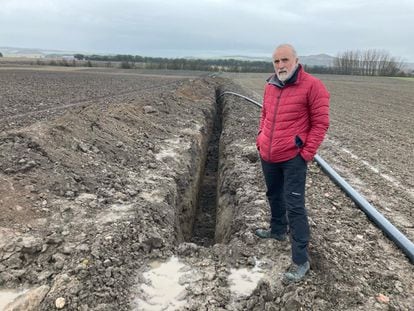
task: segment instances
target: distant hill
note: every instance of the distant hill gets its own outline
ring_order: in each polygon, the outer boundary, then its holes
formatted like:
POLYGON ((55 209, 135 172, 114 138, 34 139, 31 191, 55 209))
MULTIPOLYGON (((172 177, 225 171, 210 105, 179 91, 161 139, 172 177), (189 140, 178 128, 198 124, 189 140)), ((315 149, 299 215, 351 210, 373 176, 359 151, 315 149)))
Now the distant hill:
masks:
MULTIPOLYGON (((300 63, 311 66, 332 66, 335 57, 331 56, 327 54, 316 54, 318 55, 300 56, 299 55, 299 59, 300 63)), ((207 57, 210 59, 233 59, 245 61, 267 61, 271 62, 271 57, 260 57, 240 55, 227 55, 223 56, 207 57)), ((189 57, 192 58, 197 58, 195 57, 189 57)))
POLYGON ((328 67, 333 65, 333 61, 336 58, 327 54, 316 54, 318 55, 300 56, 299 55, 299 60, 302 64, 310 66, 323 66, 328 67))
POLYGON ((404 69, 403 67, 404 71, 406 71, 410 72, 414 71, 414 63, 411 63, 408 62, 404 63, 404 69))
MULTIPOLYGON (((75 51, 51 50, 32 48, 4 47, 0 47, 0 52, 2 52, 4 56, 33 57, 43 57, 51 55, 70 55, 78 53, 85 54, 91 54, 91 53, 75 51)), ((332 64, 333 57, 329 55, 325 54, 317 54, 319 55, 301 56, 299 57, 302 64, 306 64, 312 66, 318 65, 319 66, 328 66, 332 64)), ((183 58, 192 59, 200 58, 209 59, 232 59, 250 61, 271 61, 271 57, 240 55, 225 55, 221 56, 207 56, 203 57, 191 56, 185 57, 183 58)), ((151 56, 149 55, 140 55, 143 56, 151 56)))
POLYGON ((38 58, 45 57, 51 55, 71 55, 80 52, 70 51, 54 50, 50 50, 31 48, 8 47, 0 47, 0 52, 6 57, 33 57, 38 58))

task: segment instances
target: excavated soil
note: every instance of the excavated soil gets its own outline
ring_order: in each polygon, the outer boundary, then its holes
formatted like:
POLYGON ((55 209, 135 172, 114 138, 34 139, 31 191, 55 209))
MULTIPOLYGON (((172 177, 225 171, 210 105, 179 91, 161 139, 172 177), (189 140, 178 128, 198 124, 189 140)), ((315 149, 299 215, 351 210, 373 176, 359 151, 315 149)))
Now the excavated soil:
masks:
MULTIPOLYGON (((304 282, 283 286, 279 276, 290 264, 290 243, 261 240, 254 236, 255 228, 267 226, 269 217, 263 181, 255 145, 259 109, 237 98, 224 96, 217 102, 216 96, 227 89, 252 97, 259 97, 251 90, 219 77, 194 77, 171 75, 148 76, 132 71, 114 71, 94 72, 2 69, 0 99, 2 129, 0 143, 0 300, 18 290, 26 291, 4 310, 359 310, 411 310, 414 303, 414 269, 411 263, 321 171, 314 163, 310 164, 307 185, 307 204, 312 232, 310 249, 312 269, 304 282)), ((343 112, 338 105, 349 92, 339 90, 343 81, 339 79, 328 86, 333 94, 333 123, 323 153, 328 162, 337 157, 339 145, 349 151, 341 154, 359 163, 352 155, 368 161, 359 150, 369 153, 369 148, 359 143, 358 136, 365 135, 356 130, 355 137, 344 146, 336 142, 352 132, 343 133, 337 128, 343 112)), ((409 189, 413 187, 399 176, 413 177, 383 172, 409 189)), ((384 146, 384 159, 393 159, 393 148, 384 146)), ((389 201, 400 201, 396 193, 388 193, 389 201)), ((370 187, 373 194, 387 195, 370 187)), ((344 172, 355 173, 344 164, 344 172)), ((400 217, 412 224, 412 220, 404 215, 400 217)), ((362 128, 367 121, 358 121, 362 128)))

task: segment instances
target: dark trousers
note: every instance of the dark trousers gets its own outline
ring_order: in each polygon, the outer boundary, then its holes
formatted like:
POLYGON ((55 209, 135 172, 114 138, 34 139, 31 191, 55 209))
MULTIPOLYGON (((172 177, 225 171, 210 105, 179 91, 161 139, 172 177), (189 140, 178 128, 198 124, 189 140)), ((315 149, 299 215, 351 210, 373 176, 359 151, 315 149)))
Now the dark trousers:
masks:
POLYGON ((305 207, 305 187, 307 168, 307 164, 299 154, 294 158, 285 162, 275 163, 271 163, 261 160, 263 172, 267 188, 266 194, 271 208, 271 223, 270 221, 271 232, 279 234, 286 233, 289 226, 292 247, 292 261, 296 264, 302 264, 308 261, 308 251, 307 249, 310 235, 307 214, 305 207))

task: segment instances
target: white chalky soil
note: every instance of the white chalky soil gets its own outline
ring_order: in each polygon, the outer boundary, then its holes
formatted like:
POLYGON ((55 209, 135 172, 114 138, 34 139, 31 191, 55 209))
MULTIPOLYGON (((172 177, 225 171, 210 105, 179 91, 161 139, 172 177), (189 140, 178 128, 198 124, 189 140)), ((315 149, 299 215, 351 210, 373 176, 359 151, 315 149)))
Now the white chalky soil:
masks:
POLYGON ((6 306, 7 305, 12 302, 15 298, 24 293, 25 292, 20 291, 6 290, 0 290, 0 311, 3 311, 6 306))

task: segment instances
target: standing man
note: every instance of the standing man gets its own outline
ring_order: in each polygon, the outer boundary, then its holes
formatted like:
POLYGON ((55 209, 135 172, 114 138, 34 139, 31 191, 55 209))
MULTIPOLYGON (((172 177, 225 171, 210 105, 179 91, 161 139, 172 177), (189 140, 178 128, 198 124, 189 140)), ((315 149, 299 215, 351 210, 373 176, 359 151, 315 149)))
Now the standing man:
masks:
POLYGON ((310 235, 307 213, 305 207, 305 184, 307 169, 307 163, 312 160, 318 148, 322 142, 329 125, 329 94, 322 82, 306 72, 298 62, 298 57, 293 45, 284 44, 277 47, 272 55, 275 74, 268 79, 265 87, 263 103, 257 140, 257 147, 260 154, 263 172, 267 188, 266 195, 268 199, 271 211, 270 229, 257 229, 255 234, 261 238, 271 238, 281 241, 285 240, 289 229, 292 251, 292 263, 289 269, 283 276, 283 283, 296 282, 302 280, 310 268, 308 250, 308 246, 310 235))

